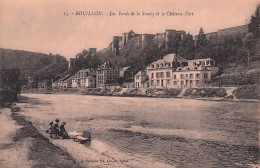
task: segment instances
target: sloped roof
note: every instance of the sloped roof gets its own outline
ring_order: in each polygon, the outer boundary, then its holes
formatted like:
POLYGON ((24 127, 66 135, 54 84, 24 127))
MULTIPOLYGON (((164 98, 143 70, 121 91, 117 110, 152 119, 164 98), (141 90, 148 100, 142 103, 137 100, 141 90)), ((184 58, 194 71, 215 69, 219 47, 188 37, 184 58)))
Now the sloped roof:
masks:
POLYGON ((84 72, 90 72, 90 69, 83 69, 78 71, 79 73, 84 72))
POLYGON ((120 72, 121 71, 123 72, 130 68, 130 66, 129 66, 121 68, 120 72))
POLYGON ((94 71, 91 69, 83 69, 79 71, 76 73, 81 73, 88 72, 89 75, 95 75, 95 71, 94 71))
POLYGON ((163 57, 163 59, 160 59, 152 63, 153 64, 158 64, 168 62, 172 62, 176 57, 177 59, 177 61, 180 62, 187 62, 187 59, 184 58, 180 56, 176 56, 176 54, 174 53, 170 54, 169 54, 163 57))
POLYGON ((214 60, 210 58, 202 58, 200 59, 188 60, 190 62, 199 61, 203 61, 214 60))
POLYGON ((134 75, 145 75, 146 73, 146 71, 139 71, 139 72, 134 75))

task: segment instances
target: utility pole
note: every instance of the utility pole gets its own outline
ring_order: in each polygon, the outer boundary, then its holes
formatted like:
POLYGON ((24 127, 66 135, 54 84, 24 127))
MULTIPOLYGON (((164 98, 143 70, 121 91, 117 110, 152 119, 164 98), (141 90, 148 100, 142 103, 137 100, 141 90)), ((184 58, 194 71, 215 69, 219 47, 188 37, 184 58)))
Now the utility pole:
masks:
POLYGON ((249 66, 249 60, 250 54, 250 50, 248 49, 247 53, 248 51, 248 68, 249 66))

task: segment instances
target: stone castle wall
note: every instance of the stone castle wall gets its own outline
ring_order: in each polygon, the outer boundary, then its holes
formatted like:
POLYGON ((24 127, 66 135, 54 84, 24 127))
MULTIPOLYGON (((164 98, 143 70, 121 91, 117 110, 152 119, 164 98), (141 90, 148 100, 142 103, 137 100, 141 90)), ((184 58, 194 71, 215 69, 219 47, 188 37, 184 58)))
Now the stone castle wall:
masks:
POLYGON ((150 34, 135 34, 132 30, 128 33, 124 33, 123 32, 122 37, 116 36, 113 37, 113 40, 110 47, 113 52, 120 50, 122 47, 126 46, 127 42, 132 38, 138 38, 138 44, 143 48, 154 43, 160 47, 164 44, 165 44, 173 38, 175 38, 177 34, 180 34, 183 39, 186 35, 186 32, 181 30, 182 31, 170 30, 169 29, 164 32, 165 33, 150 34))
MULTIPOLYGON (((209 39, 217 38, 215 37, 227 36, 242 35, 248 33, 248 25, 241 25, 243 26, 239 26, 223 29, 221 29, 216 32, 208 33, 205 34, 206 38, 206 39, 210 40, 209 39)), ((198 35, 196 35, 195 37, 194 35, 194 40, 197 40, 198 39, 198 35)))
POLYGON ((248 31, 248 25, 241 25, 243 26, 239 26, 230 28, 222 29, 217 32, 218 34, 218 36, 225 36, 229 35, 242 34, 246 34, 248 31))
POLYGON ((142 34, 141 38, 141 42, 142 48, 146 48, 144 47, 151 45, 153 43, 154 35, 152 34, 142 34))
POLYGON ((154 43, 158 46, 160 47, 165 44, 165 40, 166 34, 165 32, 163 33, 157 33, 154 37, 154 43))

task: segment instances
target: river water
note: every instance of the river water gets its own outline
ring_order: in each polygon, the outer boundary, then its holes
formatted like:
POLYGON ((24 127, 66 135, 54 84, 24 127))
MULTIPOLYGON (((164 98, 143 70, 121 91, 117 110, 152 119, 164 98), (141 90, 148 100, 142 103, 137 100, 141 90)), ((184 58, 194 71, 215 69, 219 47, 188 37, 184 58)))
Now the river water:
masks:
POLYGON ((91 130, 93 139, 90 145, 83 147, 91 149, 98 144, 102 154, 102 148, 106 148, 107 155, 114 159, 122 155, 126 163, 126 167, 155 167, 187 167, 249 167, 259 164, 259 105, 254 103, 208 101, 188 99, 158 98, 107 97, 100 96, 36 94, 26 94, 22 96, 29 97, 35 103, 20 104, 22 108, 22 114, 31 120, 36 127, 42 131, 47 128, 50 121, 58 118, 62 121, 67 121, 66 127, 67 131, 78 131, 91 130))

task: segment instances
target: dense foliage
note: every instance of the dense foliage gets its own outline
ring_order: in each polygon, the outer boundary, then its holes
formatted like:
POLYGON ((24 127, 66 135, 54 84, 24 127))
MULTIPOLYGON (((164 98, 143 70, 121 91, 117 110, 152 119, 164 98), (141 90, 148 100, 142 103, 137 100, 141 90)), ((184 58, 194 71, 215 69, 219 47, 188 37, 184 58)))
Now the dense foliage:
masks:
POLYGON ((248 26, 249 30, 249 32, 253 33, 253 35, 257 38, 259 38, 260 34, 259 30, 260 20, 260 3, 259 3, 255 12, 254 15, 251 16, 251 18, 250 22, 248 26))
POLYGON ((50 54, 48 55, 40 53, 24 51, 20 50, 2 49, 0 49, 0 55, 5 59, 1 60, 3 61, 3 65, 5 69, 11 69, 15 68, 19 70, 20 72, 20 76, 21 84, 26 84, 27 78, 32 76, 39 81, 41 81, 44 79, 51 79, 60 78, 64 73, 67 69, 68 63, 65 57, 58 55, 54 55, 50 54))

